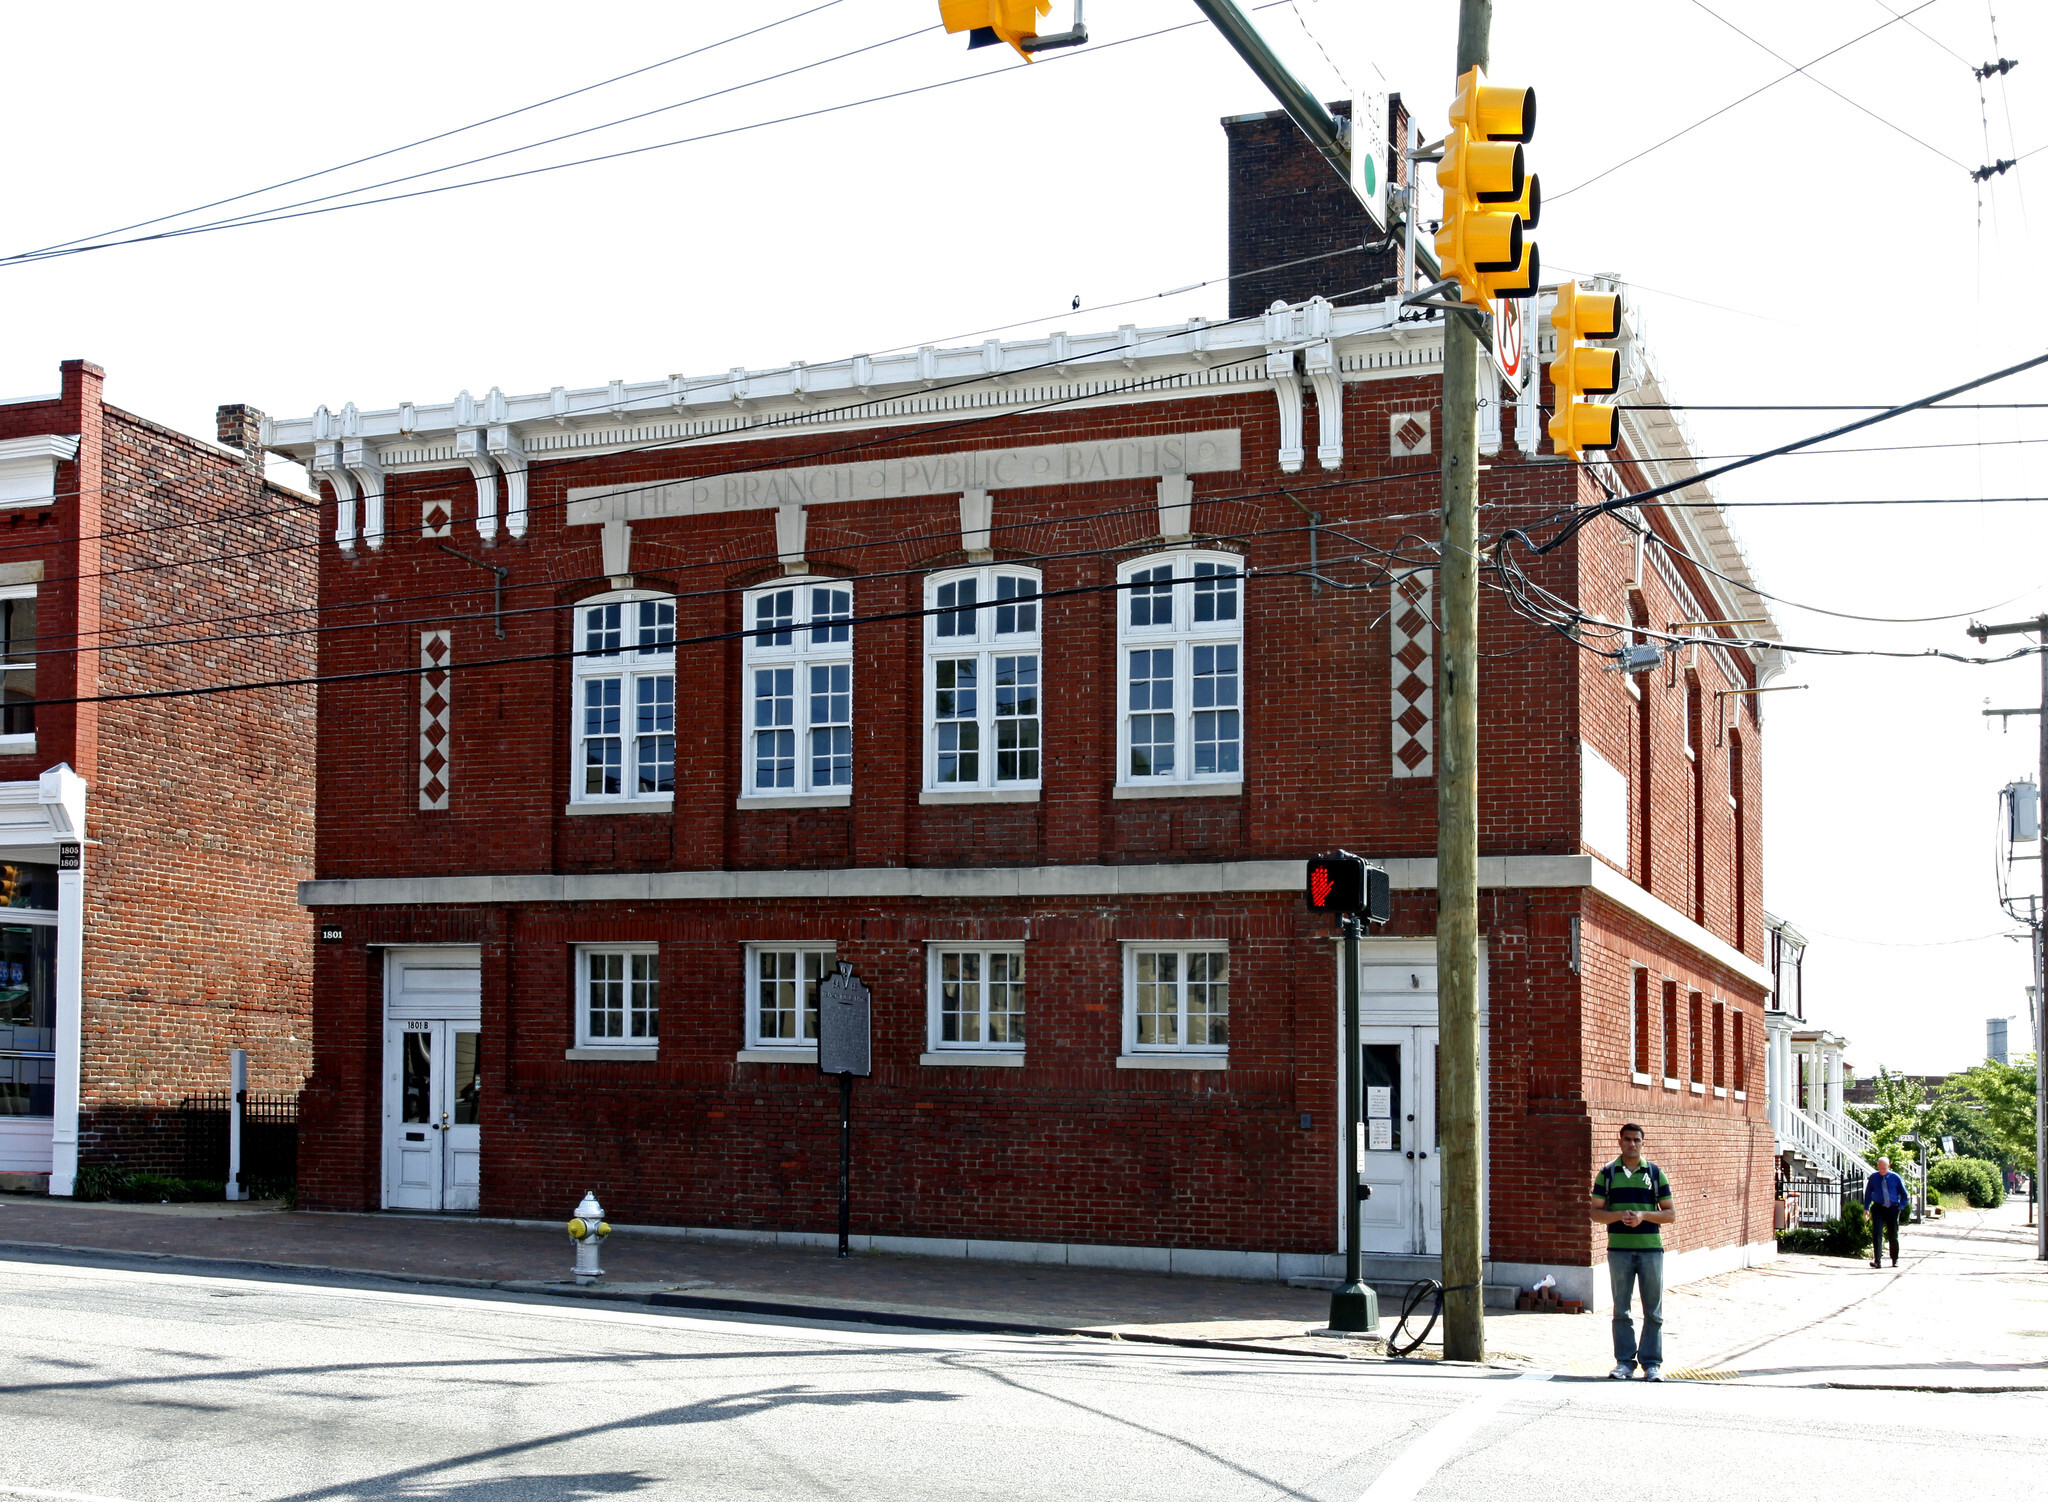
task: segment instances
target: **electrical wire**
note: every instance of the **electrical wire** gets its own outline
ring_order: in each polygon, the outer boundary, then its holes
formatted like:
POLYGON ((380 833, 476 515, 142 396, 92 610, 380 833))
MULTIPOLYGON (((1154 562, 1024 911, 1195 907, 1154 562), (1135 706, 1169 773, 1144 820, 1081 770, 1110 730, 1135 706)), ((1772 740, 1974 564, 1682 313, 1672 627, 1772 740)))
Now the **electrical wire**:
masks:
POLYGON ((1546 199, 1553 204, 1572 195, 1657 151, 1782 83, 1799 76, 1813 66, 1879 33, 1934 4, 1937 0, 1923 0, 1919 4, 1819 55, 1743 95, 1700 119, 1567 189, 1546 199))
MULTIPOLYGON (((554 173, 738 135, 778 125, 819 118, 871 105, 906 98, 1035 66, 1057 65, 1084 56, 1098 56, 1114 48, 1209 24, 1200 19, 1093 46, 1084 51, 1064 52, 1036 63, 1020 62, 862 98, 689 136, 562 162, 344 203, 336 203, 251 214, 215 223, 0 259, 0 266, 25 264, 52 258, 219 231, 285 222, 554 173)), ((1251 7, 1255 11, 1286 4, 1288 0, 1269 0, 1269 4, 1251 7)))
POLYGON ((589 93, 704 54, 835 7, 844 0, 825 0, 820 4, 677 55, 584 86, 406 143, 258 188, 177 211, 2 258, 11 259, 39 255, 218 208, 428 145, 589 93))
MULTIPOLYGON (((1791 60, 1706 5, 1703 0, 1691 0, 1695 6, 1782 64, 1793 66, 1798 73, 1872 119, 1964 171, 1970 170, 1966 164, 1848 96, 1815 76, 1805 67, 1791 64, 1791 60)), ((1904 16, 1894 12, 1895 19, 1904 20, 1904 16)))

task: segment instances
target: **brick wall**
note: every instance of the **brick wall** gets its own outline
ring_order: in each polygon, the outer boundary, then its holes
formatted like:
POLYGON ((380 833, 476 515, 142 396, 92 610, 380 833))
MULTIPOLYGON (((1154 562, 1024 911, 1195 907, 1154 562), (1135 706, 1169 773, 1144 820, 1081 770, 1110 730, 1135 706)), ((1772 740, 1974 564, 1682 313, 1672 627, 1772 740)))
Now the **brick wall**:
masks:
MULTIPOLYGON (((296 689, 39 708, 35 754, 0 760, 0 777, 21 780, 66 760, 88 780, 80 1160, 176 1169, 183 1161, 174 1109, 183 1095, 226 1087, 228 1049, 249 1049, 252 1089, 296 1090, 310 1063, 310 927, 295 890, 312 866, 313 691, 296 689)), ((59 467, 55 505, 0 513, 0 561, 40 559, 38 695, 47 698, 136 693, 310 675, 316 658, 307 610, 315 602, 317 511, 308 500, 263 482, 251 415, 233 430, 248 448, 233 454, 102 403, 100 370, 77 360, 64 364, 64 396, 54 409, 0 407, 0 436, 52 431, 82 435, 78 461, 59 467)))

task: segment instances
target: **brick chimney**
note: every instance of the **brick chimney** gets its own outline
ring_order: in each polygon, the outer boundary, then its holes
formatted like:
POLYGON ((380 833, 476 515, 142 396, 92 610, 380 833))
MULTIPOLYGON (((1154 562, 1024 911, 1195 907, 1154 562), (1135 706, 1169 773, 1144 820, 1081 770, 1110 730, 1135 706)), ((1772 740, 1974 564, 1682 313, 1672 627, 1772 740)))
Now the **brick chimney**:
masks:
MULTIPOLYGON (((1229 266, 1234 278, 1251 269, 1356 246, 1377 237, 1371 220, 1344 183, 1283 110, 1224 118, 1228 144, 1229 266)), ((1276 300, 1294 303, 1320 294, 1342 304, 1376 300, 1392 290, 1390 286, 1365 294, 1353 290, 1396 275, 1400 257, 1391 249, 1381 253, 1336 255, 1304 265, 1242 277, 1231 283, 1229 313, 1234 318, 1261 313, 1276 300)), ((1389 99, 1390 182, 1405 183, 1408 164, 1399 158, 1409 121, 1397 94, 1389 99)), ((1327 105, 1333 115, 1349 119, 1349 100, 1327 105)))
POLYGON ((217 439, 222 445, 242 451, 247 465, 259 479, 263 476, 265 460, 261 448, 260 433, 265 414, 258 409, 242 404, 219 405, 216 410, 217 439))

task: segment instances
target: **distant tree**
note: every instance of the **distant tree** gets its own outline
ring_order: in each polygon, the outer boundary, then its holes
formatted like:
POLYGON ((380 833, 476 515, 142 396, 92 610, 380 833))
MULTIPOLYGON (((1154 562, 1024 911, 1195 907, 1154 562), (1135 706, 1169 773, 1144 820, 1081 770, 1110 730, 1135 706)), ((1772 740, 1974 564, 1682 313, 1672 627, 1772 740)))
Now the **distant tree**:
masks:
POLYGON ((1918 1133, 1922 1124, 1922 1108, 1928 1104, 1927 1090, 1916 1081, 1880 1066, 1874 1084, 1874 1099, 1870 1105, 1846 1105, 1847 1113, 1869 1132, 1874 1140, 1876 1155, 1890 1157, 1897 1163, 1917 1159, 1917 1151, 1909 1155, 1900 1149, 1900 1138, 1918 1133))
MULTIPOLYGON (((2035 1175, 2036 1070, 2030 1054, 2005 1064, 1990 1059, 1945 1081, 1937 1101, 1969 1125, 1977 1146, 1969 1154, 2035 1175)), ((1963 1149, 1962 1137, 1958 1135, 1957 1148, 1963 1149)))

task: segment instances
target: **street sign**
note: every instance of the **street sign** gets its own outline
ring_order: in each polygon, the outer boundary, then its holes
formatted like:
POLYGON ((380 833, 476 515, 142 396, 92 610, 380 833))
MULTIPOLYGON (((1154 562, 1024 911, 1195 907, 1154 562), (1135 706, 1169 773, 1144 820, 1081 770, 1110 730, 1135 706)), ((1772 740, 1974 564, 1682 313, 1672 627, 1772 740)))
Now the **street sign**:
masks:
POLYGON ((1383 233, 1388 225, 1389 98, 1386 89, 1382 88, 1355 95, 1352 101, 1350 154, 1351 164, 1351 185, 1355 195, 1372 216, 1376 229, 1383 233))
POLYGON ((851 963, 841 962, 835 975, 828 977, 819 988, 819 1071, 824 1074, 871 1076, 871 992, 854 974, 851 963))
POLYGON ((1535 299, 1496 299, 1491 303, 1494 335, 1492 343, 1492 362, 1512 392, 1519 394, 1534 352, 1533 326, 1530 310, 1535 299))

